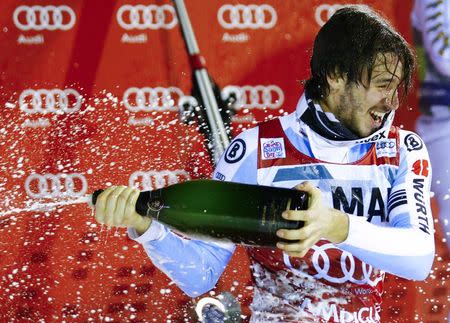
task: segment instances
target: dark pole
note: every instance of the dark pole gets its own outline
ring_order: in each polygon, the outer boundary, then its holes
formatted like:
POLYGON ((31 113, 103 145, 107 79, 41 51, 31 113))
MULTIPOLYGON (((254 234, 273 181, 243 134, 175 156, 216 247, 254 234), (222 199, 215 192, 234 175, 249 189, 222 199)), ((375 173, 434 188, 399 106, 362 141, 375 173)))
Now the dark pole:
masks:
POLYGON ((216 163, 229 144, 230 140, 230 130, 227 131, 218 103, 216 99, 211 79, 206 69, 206 63, 204 57, 200 53, 188 14, 183 0, 173 0, 189 57, 190 64, 192 69, 195 84, 198 88, 200 98, 199 102, 201 111, 197 111, 196 115, 200 117, 198 121, 200 128, 205 130, 207 139, 211 140, 209 147, 210 152, 213 162, 216 163))

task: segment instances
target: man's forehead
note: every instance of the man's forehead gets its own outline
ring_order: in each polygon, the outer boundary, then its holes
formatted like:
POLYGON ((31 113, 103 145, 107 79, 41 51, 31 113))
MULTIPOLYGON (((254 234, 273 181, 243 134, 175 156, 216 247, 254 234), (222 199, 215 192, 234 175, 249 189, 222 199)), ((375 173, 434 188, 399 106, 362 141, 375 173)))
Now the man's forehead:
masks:
POLYGON ((376 57, 372 72, 372 78, 376 77, 379 75, 389 75, 393 77, 401 78, 403 72, 403 68, 402 63, 398 56, 394 55, 396 54, 388 53, 380 54, 376 57))

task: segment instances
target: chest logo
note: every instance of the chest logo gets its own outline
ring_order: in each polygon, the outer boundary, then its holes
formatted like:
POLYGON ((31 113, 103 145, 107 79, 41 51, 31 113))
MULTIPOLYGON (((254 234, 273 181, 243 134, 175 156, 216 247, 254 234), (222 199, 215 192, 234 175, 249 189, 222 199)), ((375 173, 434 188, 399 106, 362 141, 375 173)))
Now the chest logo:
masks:
POLYGON ((376 154, 378 158, 384 157, 393 158, 391 157, 396 157, 397 153, 397 149, 396 140, 394 139, 385 139, 383 140, 379 140, 376 144, 376 154))
POLYGON ((261 141, 261 152, 262 160, 277 159, 282 158, 286 158, 286 153, 284 141, 284 138, 262 138, 261 141))

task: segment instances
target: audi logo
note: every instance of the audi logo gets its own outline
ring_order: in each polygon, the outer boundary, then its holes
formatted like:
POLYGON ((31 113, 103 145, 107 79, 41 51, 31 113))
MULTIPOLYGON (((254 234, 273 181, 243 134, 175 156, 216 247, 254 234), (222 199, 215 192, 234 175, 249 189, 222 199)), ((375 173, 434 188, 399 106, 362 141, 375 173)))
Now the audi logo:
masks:
POLYGON ((16 27, 24 31, 33 30, 69 30, 74 26, 76 19, 75 13, 68 5, 55 6, 51 5, 45 6, 34 5, 33 7, 23 5, 15 8, 13 15, 13 21, 16 27))
POLYGON ((244 29, 248 28, 253 29, 269 29, 274 27, 277 21, 277 14, 275 10, 272 6, 266 4, 260 5, 241 5, 243 4, 234 5, 226 4, 219 8, 217 15, 218 22, 224 29, 244 29))
POLYGON ((65 173, 59 173, 57 174, 32 174, 25 180, 25 190, 28 195, 33 198, 79 197, 86 194, 88 187, 86 178, 82 175, 78 173, 73 173, 69 174, 65 173))
MULTIPOLYGON (((368 284, 375 287, 383 277, 374 276, 375 280, 372 280, 373 267, 370 265, 360 261, 358 265, 355 263, 355 259, 351 253, 339 249, 331 243, 326 243, 320 246, 315 245, 311 248, 314 252, 311 258, 311 261, 317 273, 312 276, 316 279, 323 279, 333 283, 338 283, 340 284, 350 282, 361 285, 364 284, 368 284), (337 249, 341 251, 340 265, 342 274, 334 276, 331 274, 336 272, 331 266, 330 260, 327 252, 332 249, 337 249), (362 274, 362 279, 358 279, 354 276, 357 271, 357 267, 361 266, 360 270, 362 274)), ((289 256, 285 253, 283 253, 284 263, 294 272, 300 275, 309 275, 303 271, 299 271, 291 265, 289 256)))
POLYGON ((332 5, 328 4, 322 4, 316 8, 315 13, 315 19, 319 26, 323 26, 331 17, 336 11, 345 6, 346 5, 340 4, 336 4, 332 5))
POLYGON ((117 12, 117 20, 119 25, 126 30, 137 29, 150 29, 154 30, 163 28, 164 29, 172 29, 178 22, 175 10, 173 6, 166 4, 160 6, 152 5, 145 6, 145 5, 122 5, 117 12))
POLYGON ((44 114, 49 113, 63 114, 61 113, 72 113, 80 109, 82 101, 82 97, 76 90, 68 88, 63 90, 59 89, 41 89, 35 90, 31 89, 27 89, 22 92, 19 97, 19 102, 20 110, 29 114, 40 113, 44 114))
POLYGON ((264 85, 249 86, 247 85, 239 87, 239 86, 230 85, 223 88, 221 95, 224 100, 232 95, 236 98, 235 109, 238 110, 246 108, 248 109, 255 108, 268 108, 273 109, 280 108, 284 102, 284 93, 278 86, 274 85, 262 86, 264 85))
POLYGON ((129 186, 137 188, 144 191, 158 189, 181 182, 191 179, 189 173, 184 170, 177 170, 171 171, 165 170, 163 171, 138 171, 134 173, 130 176, 129 182, 129 186))
POLYGON ((159 87, 152 88, 148 87, 140 88, 133 87, 125 90, 123 97, 123 103, 128 110, 133 112, 146 111, 144 112, 155 111, 177 111, 180 100, 184 95, 180 89, 176 87, 171 87, 167 88, 159 87))

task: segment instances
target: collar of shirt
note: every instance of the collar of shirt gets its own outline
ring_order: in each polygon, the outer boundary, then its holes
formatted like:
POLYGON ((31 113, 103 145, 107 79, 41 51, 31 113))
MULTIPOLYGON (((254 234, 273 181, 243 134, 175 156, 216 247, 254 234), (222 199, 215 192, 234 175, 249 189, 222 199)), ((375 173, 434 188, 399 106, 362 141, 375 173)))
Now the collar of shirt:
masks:
POLYGON ((325 113, 318 104, 315 104, 303 94, 298 102, 295 113, 298 133, 306 126, 316 134, 317 141, 327 145, 342 147, 345 146, 352 146, 364 143, 371 143, 387 137, 392 124, 395 113, 393 112, 389 113, 386 118, 382 127, 371 135, 363 138, 359 138, 344 126, 330 113, 325 113))

